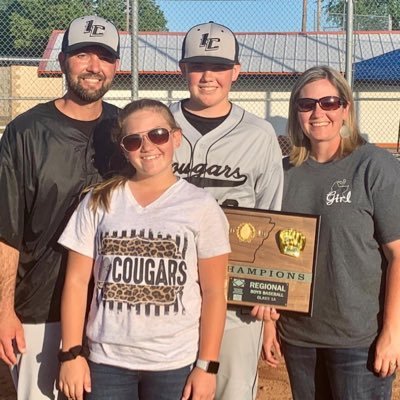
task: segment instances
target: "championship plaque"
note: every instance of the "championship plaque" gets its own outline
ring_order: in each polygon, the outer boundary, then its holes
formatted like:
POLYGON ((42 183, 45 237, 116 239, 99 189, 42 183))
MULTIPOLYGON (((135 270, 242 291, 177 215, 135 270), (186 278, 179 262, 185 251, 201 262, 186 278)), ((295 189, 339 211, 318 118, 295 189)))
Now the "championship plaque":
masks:
POLYGON ((227 291, 229 304, 246 306, 263 305, 268 305, 277 309, 299 312, 311 315, 319 230, 319 216, 304 214, 299 214, 234 207, 222 207, 229 221, 229 237, 232 251, 229 258, 227 291))

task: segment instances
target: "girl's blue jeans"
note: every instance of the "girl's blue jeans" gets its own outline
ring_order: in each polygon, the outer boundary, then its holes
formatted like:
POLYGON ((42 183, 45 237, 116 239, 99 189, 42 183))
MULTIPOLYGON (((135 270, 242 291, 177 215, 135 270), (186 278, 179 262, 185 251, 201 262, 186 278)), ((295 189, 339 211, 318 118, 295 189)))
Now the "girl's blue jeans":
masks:
POLYGON ((85 400, 181 400, 183 389, 192 367, 191 365, 179 369, 162 371, 148 371, 134 370, 101 364, 99 364, 89 361, 91 375, 92 391, 86 394, 85 400))

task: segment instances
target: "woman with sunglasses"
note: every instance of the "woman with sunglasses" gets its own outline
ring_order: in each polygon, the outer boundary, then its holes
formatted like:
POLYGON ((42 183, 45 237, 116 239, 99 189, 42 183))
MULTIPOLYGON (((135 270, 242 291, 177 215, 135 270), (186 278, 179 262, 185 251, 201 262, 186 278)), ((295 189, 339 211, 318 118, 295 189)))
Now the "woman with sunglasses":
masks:
POLYGON ((328 67, 318 66, 305 71, 295 84, 290 97, 288 129, 293 146, 289 158, 284 160, 285 182, 282 210, 286 211, 321 215, 321 223, 312 318, 283 312, 278 323, 278 330, 290 380, 294 400, 334 399, 349 400, 363 400, 390 399, 394 373, 400 362, 400 165, 389 152, 369 144, 361 137, 357 126, 351 89, 340 73, 328 67))
POLYGON ((127 105, 119 114, 119 128, 114 137, 127 160, 125 169, 119 175, 92 188, 73 215, 59 242, 70 250, 62 302, 62 349, 59 355, 61 363, 60 388, 69 399, 82 399, 85 391, 85 399, 151 400, 212 399, 215 391, 219 351, 225 321, 226 305, 224 286, 229 252, 228 225, 224 214, 213 198, 207 192, 176 177, 172 171, 173 152, 180 144, 181 132, 167 106, 155 100, 140 100, 127 105), (94 276, 94 288, 87 324, 85 329, 85 311, 89 282, 94 276), (81 338, 86 335, 90 352, 89 359, 81 338))

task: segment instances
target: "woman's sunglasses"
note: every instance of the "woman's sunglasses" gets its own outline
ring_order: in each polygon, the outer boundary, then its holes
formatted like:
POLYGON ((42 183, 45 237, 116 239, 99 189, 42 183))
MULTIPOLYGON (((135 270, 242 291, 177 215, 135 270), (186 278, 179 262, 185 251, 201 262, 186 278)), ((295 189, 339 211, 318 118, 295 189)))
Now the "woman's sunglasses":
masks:
POLYGON ((323 111, 332 111, 336 110, 341 106, 347 105, 347 101, 336 96, 327 96, 319 99, 305 98, 301 98, 297 99, 296 104, 298 112, 307 112, 315 110, 317 102, 323 111))
POLYGON ((145 136, 151 143, 157 145, 161 145, 167 143, 169 139, 170 133, 166 128, 156 128, 146 132, 140 132, 146 134, 142 135, 136 133, 127 135, 122 138, 120 144, 123 149, 129 152, 135 151, 139 149, 142 145, 145 136))

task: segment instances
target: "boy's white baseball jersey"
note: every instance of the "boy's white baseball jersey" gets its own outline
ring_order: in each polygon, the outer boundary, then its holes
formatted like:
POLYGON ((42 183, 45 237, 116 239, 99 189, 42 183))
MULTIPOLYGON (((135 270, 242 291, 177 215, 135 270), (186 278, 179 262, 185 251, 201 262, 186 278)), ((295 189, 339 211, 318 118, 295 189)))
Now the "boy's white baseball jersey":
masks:
MULTIPOLYGON (((283 184, 282 155, 274 129, 270 123, 233 104, 229 115, 218 127, 204 135, 199 132, 187 121, 182 111, 182 101, 169 106, 183 134, 182 143, 175 153, 173 168, 175 173, 211 193, 221 205, 227 202, 242 207, 275 210, 280 210, 282 198, 283 184)), ((242 314, 239 309, 228 309, 225 331, 220 356, 221 366, 218 376, 217 399, 248 400, 255 396, 256 391, 254 387, 256 379, 258 359, 262 343, 261 323, 250 316, 242 314), (232 342, 237 344, 232 348, 232 342)))
POLYGON ((204 188, 214 195, 218 202, 222 204, 227 200, 237 200, 237 206, 244 207, 274 210, 279 210, 281 206, 283 184, 282 155, 272 124, 256 116, 233 104, 230 114, 223 123, 204 136, 199 132, 187 121, 182 112, 180 101, 171 105, 171 109, 177 122, 182 129, 183 136, 181 145, 175 153, 174 172, 200 187, 204 188))

